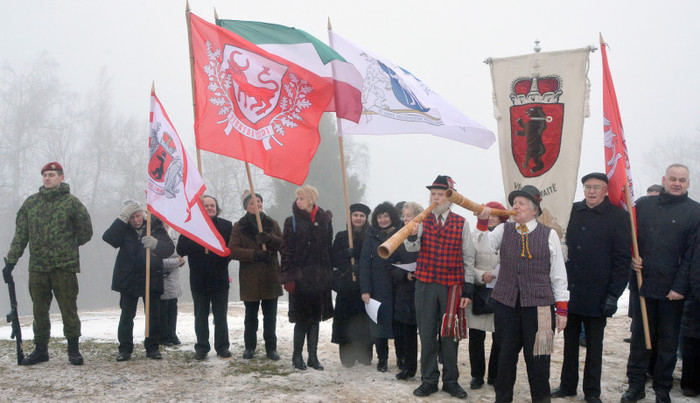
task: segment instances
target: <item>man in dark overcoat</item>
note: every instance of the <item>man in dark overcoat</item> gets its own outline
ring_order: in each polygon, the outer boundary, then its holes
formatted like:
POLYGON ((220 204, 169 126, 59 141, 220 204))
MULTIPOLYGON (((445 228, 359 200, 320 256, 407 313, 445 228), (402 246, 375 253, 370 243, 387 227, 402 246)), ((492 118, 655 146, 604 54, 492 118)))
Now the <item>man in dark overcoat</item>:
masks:
MULTIPOLYGON (((639 294, 645 298, 652 345, 656 344, 657 349, 653 352, 645 347, 641 308, 635 305, 633 310, 632 339, 627 366, 628 389, 621 398, 621 402, 635 402, 645 398, 646 373, 652 354, 656 357, 652 384, 657 402, 670 402, 669 393, 673 384, 673 373, 676 363, 680 326, 684 302, 689 292, 689 276, 700 220, 700 204, 689 198, 687 190, 690 184, 688 168, 681 164, 673 164, 668 167, 662 180, 663 189, 658 196, 645 198, 637 203, 636 209, 638 242, 640 259, 632 258, 632 268, 643 276, 639 294)), ((638 286, 634 280, 634 287, 638 286)))
POLYGON ((560 386, 552 391, 552 397, 575 396, 578 384, 579 338, 582 323, 585 330, 586 342, 586 356, 583 380, 583 390, 586 402, 600 402, 600 386, 604 331, 607 319, 616 312, 618 299, 624 291, 631 260, 631 227, 628 213, 620 207, 612 205, 607 196, 608 176, 603 173, 591 173, 581 178, 584 189, 584 200, 573 204, 567 230, 568 259, 566 266, 570 297, 568 305, 568 324, 564 331, 564 356, 560 386))

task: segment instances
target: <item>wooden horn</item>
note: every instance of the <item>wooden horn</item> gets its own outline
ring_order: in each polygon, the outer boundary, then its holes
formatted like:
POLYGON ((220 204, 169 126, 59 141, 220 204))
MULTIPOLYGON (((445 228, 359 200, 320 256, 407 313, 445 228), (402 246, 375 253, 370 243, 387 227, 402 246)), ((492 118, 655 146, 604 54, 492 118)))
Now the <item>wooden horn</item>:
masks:
MULTIPOLYGON (((478 214, 486 207, 481 204, 473 202, 460 194, 456 191, 452 189, 448 189, 446 192, 446 197, 453 203, 478 214)), ((503 216, 514 215, 517 213, 513 210, 491 209, 491 215, 503 216)))
POLYGON ((377 248, 379 256, 386 259, 391 255, 406 238, 412 234, 414 230, 430 213, 437 205, 437 203, 433 203, 393 235, 377 248))

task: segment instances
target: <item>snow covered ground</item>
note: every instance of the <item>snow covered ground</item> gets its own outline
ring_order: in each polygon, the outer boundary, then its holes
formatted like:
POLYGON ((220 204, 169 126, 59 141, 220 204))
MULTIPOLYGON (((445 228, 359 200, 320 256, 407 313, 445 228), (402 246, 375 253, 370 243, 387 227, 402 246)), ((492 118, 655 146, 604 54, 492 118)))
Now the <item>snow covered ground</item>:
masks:
MULTIPOLYGON (((244 306, 239 302, 231 302, 229 308, 229 331, 233 358, 221 359, 211 352, 205 361, 194 361, 194 338, 192 304, 181 304, 178 320, 178 334, 183 343, 180 347, 163 348, 163 361, 147 360, 142 344, 145 317, 137 315, 134 332, 137 344, 131 361, 120 363, 115 362, 117 353, 116 332, 119 315, 119 309, 80 312, 83 334, 81 347, 86 363, 78 368, 67 363, 60 315, 52 315, 52 340, 50 344, 50 362, 28 367, 17 366, 13 340, 9 340, 10 328, 6 323, 0 326, 0 401, 37 401, 42 400, 87 401, 216 401, 225 400, 306 402, 311 401, 332 401, 389 402, 426 400, 433 401, 451 400, 448 394, 441 391, 426 399, 416 399, 411 393, 420 383, 419 377, 406 381, 395 380, 397 369, 391 349, 388 373, 377 373, 375 366, 357 365, 350 369, 340 366, 336 345, 330 343, 332 321, 322 322, 318 356, 326 370, 295 371, 291 364, 293 326, 287 319, 287 302, 280 302, 278 318, 278 347, 282 360, 275 362, 265 359, 261 328, 258 334, 258 349, 253 360, 242 360, 244 306)), ((626 388, 625 368, 629 345, 621 340, 628 336, 630 320, 626 315, 627 297, 620 299, 618 314, 607 323, 601 400, 608 402, 617 401, 626 388)), ((459 359, 460 383, 469 392, 469 402, 494 402, 495 394, 492 385, 473 391, 468 389, 470 377, 467 341, 460 344, 459 359)), ((562 359, 563 337, 557 334, 552 359, 551 388, 558 386, 562 359)), ((530 401, 524 362, 521 358, 515 392, 515 402, 530 401)), ((21 317, 25 353, 33 349, 31 325, 31 317, 21 317)), ((676 383, 672 394, 673 402, 697 401, 682 396, 676 383)), ((655 394, 648 383, 646 402, 652 402, 655 394)), ((560 401, 583 401, 583 395, 579 385, 579 396, 560 401)), ((680 363, 674 377, 680 378, 680 363)))

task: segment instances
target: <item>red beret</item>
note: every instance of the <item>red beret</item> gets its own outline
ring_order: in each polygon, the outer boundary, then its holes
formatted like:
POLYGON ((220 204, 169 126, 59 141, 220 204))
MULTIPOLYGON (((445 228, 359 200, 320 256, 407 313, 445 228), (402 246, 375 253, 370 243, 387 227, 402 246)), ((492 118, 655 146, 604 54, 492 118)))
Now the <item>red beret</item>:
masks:
POLYGON ((41 169, 41 174, 42 174, 46 171, 50 170, 63 171, 63 169, 61 165, 57 162, 51 162, 47 164, 41 169))

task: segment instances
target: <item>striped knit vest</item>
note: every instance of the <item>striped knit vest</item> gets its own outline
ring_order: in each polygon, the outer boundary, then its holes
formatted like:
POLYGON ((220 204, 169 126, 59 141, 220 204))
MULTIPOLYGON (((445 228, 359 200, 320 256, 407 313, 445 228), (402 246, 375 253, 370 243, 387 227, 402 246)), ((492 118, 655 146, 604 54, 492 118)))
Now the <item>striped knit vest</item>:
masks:
POLYGON ((525 257, 521 256, 523 249, 521 234, 517 231, 515 223, 509 222, 505 224, 500 252, 501 264, 497 282, 492 293, 492 298, 508 307, 515 307, 518 299, 522 307, 547 306, 555 303, 550 277, 550 253, 548 241, 551 228, 539 223, 533 232, 528 234, 529 250, 532 258, 528 258, 525 250, 525 257))
POLYGON ((450 212, 442 228, 438 224, 434 214, 430 214, 423 222, 423 229, 420 248, 415 275, 418 280, 425 282, 435 282, 446 286, 461 285, 464 281, 464 269, 462 257, 462 234, 465 223, 465 219, 457 214, 450 212))

